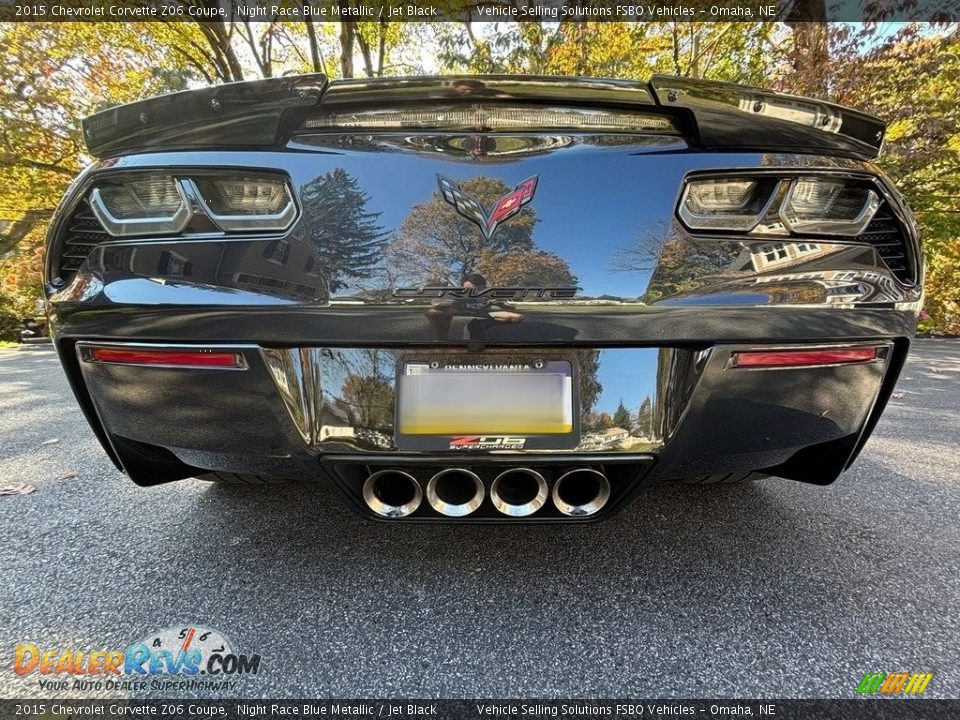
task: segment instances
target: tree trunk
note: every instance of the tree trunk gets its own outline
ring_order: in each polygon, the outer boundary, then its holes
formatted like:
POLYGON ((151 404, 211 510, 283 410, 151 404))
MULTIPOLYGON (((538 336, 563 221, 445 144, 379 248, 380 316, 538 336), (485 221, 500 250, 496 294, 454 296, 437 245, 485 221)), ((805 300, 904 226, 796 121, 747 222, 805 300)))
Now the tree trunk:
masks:
POLYGON ((305 22, 308 39, 311 60, 313 72, 326 72, 320 54, 315 29, 312 21, 307 20, 305 22))
MULTIPOLYGON (((339 37, 341 48, 341 74, 343 78, 354 78, 353 58, 354 46, 354 40, 356 29, 353 22, 341 21, 339 37)), ((342 10, 347 8, 348 4, 347 0, 338 0, 338 5, 342 10)))
POLYGON ((826 13, 825 0, 797 0, 785 22, 793 30, 794 38, 791 61, 794 71, 794 91, 801 94, 824 98, 828 97, 829 87, 829 48, 828 27, 826 23, 826 13))

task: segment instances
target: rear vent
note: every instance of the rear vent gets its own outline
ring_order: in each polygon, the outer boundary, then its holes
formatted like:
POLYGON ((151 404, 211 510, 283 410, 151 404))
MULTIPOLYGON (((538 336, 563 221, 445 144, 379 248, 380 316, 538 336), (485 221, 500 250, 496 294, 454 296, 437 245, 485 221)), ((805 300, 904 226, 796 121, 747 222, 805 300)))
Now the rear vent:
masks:
POLYGON ((76 207, 67 223, 64 231, 59 264, 59 276, 64 282, 68 283, 72 281, 82 263, 97 246, 110 238, 108 234, 93 214, 86 200, 82 200, 76 207))
POLYGON ((901 282, 908 284, 915 282, 913 264, 905 235, 900 222, 894 215, 888 203, 884 202, 866 229, 856 239, 860 242, 866 242, 873 246, 890 270, 901 282))

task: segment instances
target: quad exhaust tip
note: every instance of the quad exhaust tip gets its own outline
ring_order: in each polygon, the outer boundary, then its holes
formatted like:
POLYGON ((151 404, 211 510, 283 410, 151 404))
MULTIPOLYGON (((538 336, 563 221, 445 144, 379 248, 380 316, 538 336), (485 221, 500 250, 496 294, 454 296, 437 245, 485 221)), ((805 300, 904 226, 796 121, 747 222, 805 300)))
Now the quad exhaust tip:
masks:
POLYGON ((526 517, 540 510, 546 502, 549 496, 547 482, 541 474, 529 468, 513 468, 500 473, 495 479, 490 490, 491 501, 496 509, 502 514, 513 517, 526 517))
POLYGON ((611 492, 609 481, 603 473, 597 470, 588 468, 580 468, 569 471, 561 476, 553 486, 552 497, 554 505, 562 514, 573 517, 584 517, 592 515, 601 510, 609 500, 611 492))
POLYGON ((461 468, 448 468, 437 473, 429 480, 426 490, 427 501, 434 510, 443 515, 450 517, 463 517, 472 513, 482 504, 485 494, 485 488, 479 477, 471 471, 461 468))
POLYGON ((371 474, 364 483, 362 491, 363 498, 370 510, 381 517, 390 518, 403 518, 415 512, 422 502, 423 492, 417 480, 411 474, 398 470, 386 469, 371 474))
MULTIPOLYGON (((425 494, 428 503, 437 513, 449 517, 466 517, 483 505, 486 489, 478 475, 468 469, 454 467, 441 470, 431 477, 424 490, 413 475, 398 469, 384 469, 370 475, 363 484, 362 497, 369 509, 378 516, 393 519, 404 518, 419 510, 425 494)), ((509 517, 527 517, 539 511, 551 497, 556 510, 569 517, 587 517, 595 514, 605 507, 611 496, 611 486, 605 474, 593 468, 575 468, 561 475, 553 485, 552 492, 542 474, 530 468, 518 467, 508 469, 497 475, 490 487, 491 502, 498 512, 509 517)))

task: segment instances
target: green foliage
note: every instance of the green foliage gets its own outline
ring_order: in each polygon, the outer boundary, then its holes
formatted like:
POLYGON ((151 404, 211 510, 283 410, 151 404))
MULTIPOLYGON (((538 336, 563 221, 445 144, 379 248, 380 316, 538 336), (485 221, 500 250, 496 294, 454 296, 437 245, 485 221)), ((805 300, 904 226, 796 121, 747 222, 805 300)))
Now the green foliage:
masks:
POLYGON ((23 328, 20 317, 14 313, 0 307, 0 342, 18 342, 20 337, 20 332, 23 328))
POLYGON ((445 71, 476 73, 519 73, 644 79, 656 72, 752 84, 764 83, 785 56, 789 31, 778 23, 711 22, 707 23, 673 22, 628 23, 622 22, 579 22, 547 23, 526 22, 522 23, 496 23, 492 32, 478 36, 469 26, 442 24, 437 31, 440 60, 445 71))
POLYGON ((937 333, 960 334, 960 103, 960 28, 938 36, 922 35, 911 25, 864 56, 849 55, 848 66, 838 78, 837 99, 877 114, 890 122, 880 164, 894 179, 907 198, 917 218, 927 264, 925 308, 920 330, 937 333))
POLYGON ((0 75, 0 164, 5 184, 0 203, 0 220, 7 224, 0 238, 0 290, 3 294, 2 307, 20 316, 33 314, 34 302, 40 297, 44 237, 46 224, 57 203, 86 160, 78 119, 104 107, 184 87, 190 76, 171 54, 169 47, 155 41, 163 29, 160 23, 77 23, 24 23, 0 25, 0 53, 4 69, 0 75))
POLYGON ((619 428, 629 430, 631 425, 631 418, 629 410, 626 407, 621 400, 612 418, 613 426, 619 428))

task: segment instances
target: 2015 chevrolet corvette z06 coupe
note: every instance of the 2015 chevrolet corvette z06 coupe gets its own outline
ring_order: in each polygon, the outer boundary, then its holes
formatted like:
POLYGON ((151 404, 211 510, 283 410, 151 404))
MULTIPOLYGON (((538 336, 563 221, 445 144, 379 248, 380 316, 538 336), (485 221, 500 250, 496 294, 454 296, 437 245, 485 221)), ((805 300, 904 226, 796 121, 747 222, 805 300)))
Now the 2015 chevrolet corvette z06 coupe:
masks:
POLYGON ((584 521, 604 518, 649 483, 665 481, 723 482, 769 475, 827 485, 855 460, 885 406, 906 356, 921 300, 922 258, 914 221, 902 196, 874 163, 886 128, 881 120, 834 104, 746 87, 661 76, 647 82, 512 76, 399 78, 332 82, 310 75, 227 85, 154 98, 100 112, 82 123, 89 150, 98 160, 69 188, 50 230, 45 283, 60 359, 88 421, 114 463, 141 486, 197 476, 220 481, 330 481, 362 514, 391 521, 584 521))

